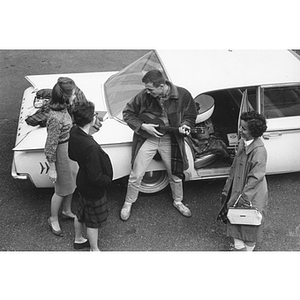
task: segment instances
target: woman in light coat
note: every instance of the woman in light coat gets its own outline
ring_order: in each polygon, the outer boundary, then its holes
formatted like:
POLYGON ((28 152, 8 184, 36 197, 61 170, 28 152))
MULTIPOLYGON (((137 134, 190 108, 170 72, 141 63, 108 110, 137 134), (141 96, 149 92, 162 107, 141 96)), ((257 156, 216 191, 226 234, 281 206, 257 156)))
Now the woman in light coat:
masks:
POLYGON ((240 139, 237 154, 232 165, 229 176, 222 192, 222 207, 217 220, 223 220, 227 225, 227 236, 232 237, 234 241, 234 246, 231 250, 253 251, 257 242, 261 242, 266 214, 266 208, 268 200, 268 191, 266 177, 266 173, 267 153, 264 145, 260 138, 267 128, 265 118, 260 114, 254 111, 246 112, 241 115, 241 125, 240 129, 242 138, 240 139), (260 226, 246 225, 240 225, 230 224, 226 217, 227 212, 229 207, 233 206, 240 195, 237 207, 248 207, 251 205, 259 210, 262 215, 262 222, 260 226))

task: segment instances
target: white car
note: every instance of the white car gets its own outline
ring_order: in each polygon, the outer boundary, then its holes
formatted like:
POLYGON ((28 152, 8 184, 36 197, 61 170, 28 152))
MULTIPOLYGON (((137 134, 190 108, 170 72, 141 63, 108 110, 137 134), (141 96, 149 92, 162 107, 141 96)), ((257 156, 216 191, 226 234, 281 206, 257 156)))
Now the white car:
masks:
MULTIPOLYGON (((148 53, 119 72, 79 73, 30 76, 25 77, 33 85, 25 90, 21 107, 11 173, 15 179, 29 180, 39 189, 53 186, 47 174, 49 167, 43 151, 46 139, 46 127, 33 127, 26 124, 25 119, 37 110, 36 92, 42 89, 52 88, 60 76, 67 76, 73 79, 89 100, 94 102, 97 111, 102 111, 104 121, 100 131, 94 134, 94 138, 110 156, 113 166, 114 180, 128 176, 130 172, 131 148, 133 132, 122 119, 122 111, 128 101, 144 87, 141 79, 148 70, 155 68, 162 70, 170 81, 189 90, 200 107, 195 125, 201 129, 204 124, 212 124, 213 132, 225 143, 230 157, 226 158, 213 151, 195 155, 195 151, 187 137, 186 150, 190 168, 185 171, 185 180, 201 180, 227 177, 237 141, 238 122, 243 96, 252 108, 265 115, 268 128, 262 138, 268 152, 267 173, 272 174, 300 172, 300 58, 295 52, 287 50, 166 50, 156 51, 152 50, 148 53)), ((155 193, 165 188, 168 184, 167 174, 161 161, 153 159, 143 180, 141 191, 145 193, 155 193)))

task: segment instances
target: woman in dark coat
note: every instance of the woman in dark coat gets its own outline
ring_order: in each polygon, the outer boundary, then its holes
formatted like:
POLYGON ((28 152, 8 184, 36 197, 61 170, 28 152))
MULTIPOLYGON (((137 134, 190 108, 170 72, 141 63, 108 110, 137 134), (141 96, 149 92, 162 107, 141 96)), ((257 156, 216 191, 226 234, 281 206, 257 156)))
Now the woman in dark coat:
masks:
POLYGON ((75 233, 74 249, 81 249, 89 246, 91 251, 99 251, 98 244, 98 230, 107 219, 108 215, 108 208, 106 195, 106 191, 112 181, 113 173, 111 162, 109 157, 91 135, 94 130, 95 124, 97 121, 94 105, 92 102, 77 104, 73 109, 73 116, 75 124, 71 130, 68 150, 70 159, 77 161, 79 168, 76 180, 77 188, 79 195, 79 207, 74 221, 75 233), (82 236, 83 224, 87 227, 88 240, 82 236))
POLYGON ((262 240, 262 236, 266 213, 266 208, 268 200, 268 191, 266 177, 266 173, 267 153, 264 145, 260 138, 267 128, 265 118, 261 115, 254 111, 241 113, 241 125, 239 129, 241 133, 241 137, 238 148, 237 153, 232 165, 229 176, 222 192, 222 207, 217 220, 223 220, 227 225, 227 236, 232 237, 234 241, 234 246, 231 250, 253 251, 256 243, 262 240), (262 222, 260 226, 246 225, 240 225, 230 224, 226 217, 227 212, 229 207, 233 206, 240 195, 237 207, 248 207, 251 205, 259 210, 262 215, 262 222))

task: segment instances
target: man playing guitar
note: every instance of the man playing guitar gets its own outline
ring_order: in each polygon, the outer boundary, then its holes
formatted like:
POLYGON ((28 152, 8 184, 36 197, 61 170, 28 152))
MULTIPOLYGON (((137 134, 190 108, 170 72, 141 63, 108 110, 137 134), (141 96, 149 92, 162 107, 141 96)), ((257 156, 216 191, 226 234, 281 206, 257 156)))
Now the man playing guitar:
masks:
POLYGON ((188 168, 188 163, 185 151, 184 142, 184 136, 189 134, 195 123, 197 113, 195 103, 190 93, 184 88, 176 86, 165 78, 161 71, 155 69, 146 73, 142 79, 145 88, 132 99, 126 106, 123 112, 123 119, 134 132, 132 147, 132 169, 129 178, 126 198, 120 214, 121 219, 125 221, 130 217, 132 204, 137 200, 142 179, 151 161, 158 151, 168 173, 173 200, 173 205, 184 217, 191 217, 191 211, 182 203, 183 199, 183 190, 182 185, 183 171, 188 168))

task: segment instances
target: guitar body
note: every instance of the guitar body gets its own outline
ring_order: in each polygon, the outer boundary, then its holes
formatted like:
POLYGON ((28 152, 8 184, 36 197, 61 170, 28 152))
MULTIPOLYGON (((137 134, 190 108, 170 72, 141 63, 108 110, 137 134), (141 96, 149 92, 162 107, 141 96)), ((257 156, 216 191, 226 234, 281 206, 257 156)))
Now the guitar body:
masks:
MULTIPOLYGON (((153 124, 158 125, 160 126, 156 127, 156 130, 163 134, 170 132, 178 132, 179 130, 179 128, 178 127, 174 127, 166 126, 162 119, 152 114, 148 113, 144 113, 139 115, 139 119, 148 124, 153 124)), ((151 135, 145 131, 141 129, 140 129, 139 133, 142 137, 147 138, 151 137, 151 135)), ((197 133, 200 129, 195 128, 191 128, 191 133, 197 133)))
MULTIPOLYGON (((178 128, 174 127, 165 126, 165 124, 163 121, 163 120, 156 116, 149 113, 142 113, 144 114, 140 114, 138 118, 147 124, 153 124, 158 125, 160 126, 156 127, 156 130, 163 134, 170 132, 178 131, 178 128)), ((139 132, 139 133, 142 137, 147 138, 151 137, 151 135, 145 131, 141 129, 139 132)))

